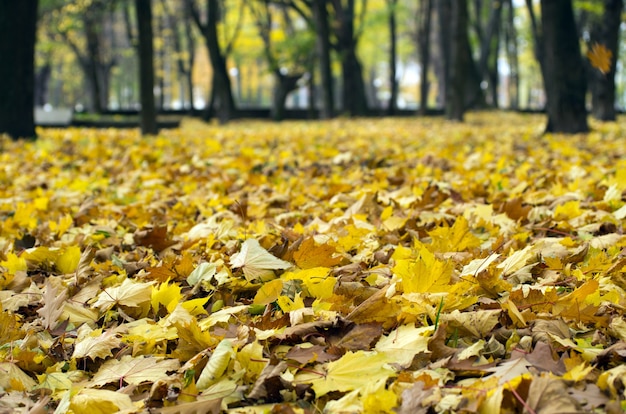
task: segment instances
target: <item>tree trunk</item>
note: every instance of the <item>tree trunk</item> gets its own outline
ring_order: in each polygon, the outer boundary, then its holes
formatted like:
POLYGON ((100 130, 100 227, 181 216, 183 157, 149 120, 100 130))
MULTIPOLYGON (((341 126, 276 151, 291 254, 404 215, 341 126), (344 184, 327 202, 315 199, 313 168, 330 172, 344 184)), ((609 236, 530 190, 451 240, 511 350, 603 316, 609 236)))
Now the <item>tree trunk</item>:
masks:
POLYGON ((547 97, 547 107, 548 119, 546 132, 580 133, 588 131, 587 116, 585 105, 586 81, 585 74, 571 0, 541 0, 541 8, 542 12, 541 21, 543 43, 544 79, 544 85, 547 97))
POLYGON ((467 0, 454 0, 451 5, 450 13, 451 17, 449 26, 450 30, 449 74, 446 89, 446 98, 445 115, 448 120, 463 121, 465 109, 465 93, 468 69, 471 63, 468 59, 471 55, 468 55, 466 47, 469 43, 468 36, 468 21, 467 0))
POLYGON ((352 116, 363 116, 368 114, 368 108, 365 84, 363 77, 361 64, 354 49, 348 49, 341 62, 342 72, 342 84, 343 86, 342 93, 343 111, 352 116))
POLYGON ((615 81, 616 65, 619 52, 619 37, 623 0, 604 0, 604 11, 600 22, 593 27, 591 34, 591 42, 603 45, 612 52, 611 63, 610 69, 607 73, 603 73, 597 69, 593 68, 589 70, 590 86, 592 101, 592 114, 596 119, 604 121, 616 121, 615 98, 615 81))
POLYGON ((34 98, 35 106, 42 107, 48 102, 48 97, 49 83, 51 76, 52 68, 49 59, 43 66, 36 71, 35 75, 35 79, 34 98))
POLYGON ((0 134, 7 133, 12 139, 25 138, 35 138, 34 109, 34 51, 36 39, 37 10, 38 0, 2 0, 0 4, 0 64, 0 134))
POLYGON ((397 77, 397 33, 396 14, 397 0, 387 0, 388 14, 389 12, 388 19, 390 39, 389 68, 390 67, 389 75, 390 93, 390 97, 387 111, 388 115, 394 115, 397 111, 397 103, 399 91, 399 87, 397 77))
POLYGON ((276 80, 272 98, 271 115, 272 119, 279 122, 285 118, 286 99, 289 93, 297 88, 297 84, 302 75, 303 74, 287 75, 283 75, 279 70, 274 73, 276 80))
POLYGON ((216 114, 221 123, 225 123, 234 118, 236 110, 232 92, 232 88, 226 65, 226 58, 219 44, 217 29, 219 17, 219 5, 218 0, 207 0, 206 11, 206 23, 202 25, 196 10, 192 8, 192 12, 196 24, 204 37, 210 60, 213 71, 212 92, 212 103, 211 108, 216 114))
POLYGON ((508 95, 509 93, 509 105, 511 109, 517 110, 519 107, 519 75, 517 36, 517 32, 514 23, 514 17, 515 9, 513 4, 513 0, 506 0, 506 4, 508 9, 507 19, 507 23, 505 27, 505 47, 510 69, 508 95))
POLYGON ((320 111, 320 118, 325 119, 331 119, 334 115, 334 96, 330 52, 330 33, 328 17, 327 0, 315 0, 312 5, 314 21, 316 26, 316 52, 319 60, 320 78, 321 82, 320 89, 321 104, 320 111))
POLYGON ((138 47, 139 57, 139 72, 141 104, 140 123, 142 135, 155 134, 158 132, 156 120, 156 112, 154 92, 154 59, 152 24, 151 0, 135 0, 136 13, 138 28, 138 33, 139 43, 138 47))
POLYGON ((478 66, 478 70, 480 75, 481 81, 487 81, 492 96, 491 102, 493 106, 497 107, 497 60, 499 41, 499 32, 501 20, 502 3, 498 0, 492 0, 491 5, 491 9, 488 23, 480 45, 480 54, 478 66), (492 84, 495 80, 496 84, 492 84))
POLYGON ((430 42, 431 20, 433 4, 433 0, 424 0, 421 4, 420 9, 421 19, 421 23, 419 24, 418 39, 421 68, 420 91, 420 114, 425 116, 427 111, 429 87, 428 74, 430 59, 430 42))
POLYGON ((342 71, 342 102, 343 106, 342 110, 352 116, 360 116, 367 115, 368 111, 368 107, 365 84, 362 71, 362 66, 356 54, 357 43, 357 39, 354 28, 355 14, 355 7, 354 0, 347 0, 345 3, 340 0, 333 0, 336 22, 337 50, 340 56, 342 71))

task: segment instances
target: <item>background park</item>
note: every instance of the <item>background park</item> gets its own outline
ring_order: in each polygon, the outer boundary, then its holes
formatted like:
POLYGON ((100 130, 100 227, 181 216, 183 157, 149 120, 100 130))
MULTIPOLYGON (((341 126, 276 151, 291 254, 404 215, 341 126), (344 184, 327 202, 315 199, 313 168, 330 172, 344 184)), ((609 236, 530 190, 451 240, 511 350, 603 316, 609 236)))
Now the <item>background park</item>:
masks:
POLYGON ((107 413, 111 412, 208 413, 506 413, 625 412, 626 378, 626 146, 623 0, 22 0, 0 3, 0 412, 107 413))

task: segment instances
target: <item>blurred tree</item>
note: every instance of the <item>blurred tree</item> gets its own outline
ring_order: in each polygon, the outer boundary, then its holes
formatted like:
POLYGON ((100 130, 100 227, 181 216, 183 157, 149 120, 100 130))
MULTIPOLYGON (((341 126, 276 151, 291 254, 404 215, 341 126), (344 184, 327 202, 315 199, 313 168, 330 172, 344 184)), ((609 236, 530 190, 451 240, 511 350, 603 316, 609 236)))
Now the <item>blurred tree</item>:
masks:
POLYGON ((87 90, 90 96, 88 107, 91 112, 101 113, 108 108, 109 99, 111 70, 117 64, 116 43, 113 27, 115 19, 114 11, 118 0, 79 0, 75 2, 66 2, 63 8, 56 14, 57 18, 54 27, 74 53, 85 76, 87 90))
POLYGON ((507 10, 506 19, 503 26, 504 36, 504 47, 509 69, 508 91, 509 101, 509 107, 512 109, 519 109, 519 70, 518 47, 518 33, 515 24, 515 6, 512 0, 505 0, 504 4, 507 10))
MULTIPOLYGON (((444 106, 447 116, 451 119, 462 120, 464 111, 469 108, 481 107, 485 105, 484 95, 481 86, 481 76, 473 56, 472 47, 469 36, 469 17, 468 0, 463 0, 459 2, 455 0, 437 0, 437 10, 438 17, 440 54, 443 62, 442 72, 439 76, 443 78, 440 92, 445 97, 444 106), (456 102, 449 102, 450 98, 456 102)), ((472 25, 476 29, 476 22, 472 25)))
POLYGON ((138 29, 138 44, 139 66, 138 74, 140 86, 141 109, 140 114, 140 125, 142 135, 155 135, 158 131, 156 119, 156 112, 154 92, 154 70, 153 41, 151 0, 135 0, 136 17, 138 29))
POLYGON ((458 121, 463 121, 466 104, 466 89, 468 70, 469 66, 474 65, 471 56, 467 52, 467 46, 469 45, 468 34, 468 15, 467 0, 439 0, 448 4, 443 5, 449 15, 449 42, 448 67, 446 73, 446 97, 445 114, 447 119, 458 121))
POLYGON ((428 74, 431 57, 431 47, 430 49, 431 39, 432 18, 433 10, 433 0, 422 0, 418 9, 417 22, 417 41, 419 53, 419 57, 421 68, 420 93, 420 114, 425 116, 428 108, 429 83, 428 74))
POLYGON ((584 66, 580 51, 579 39, 571 0, 541 0, 541 33, 537 35, 536 40, 542 49, 541 54, 542 71, 547 99, 547 108, 548 120, 545 132, 552 132, 575 133, 588 131, 587 112, 585 105, 586 81, 584 66))
POLYGON ((615 78, 619 48, 619 36, 621 20, 621 15, 623 7, 623 0, 602 0, 603 10, 601 14, 592 17, 588 48, 590 49, 595 45, 602 45, 606 50, 610 51, 608 72, 597 68, 589 68, 588 73, 588 77, 592 100, 591 114, 597 119, 604 121, 616 121, 616 115, 615 105, 616 91, 615 78))
POLYGON ((503 5, 500 0, 494 0, 484 3, 480 0, 474 0, 474 12, 473 25, 479 48, 479 54, 477 66, 479 78, 476 80, 481 88, 488 90, 490 102, 493 107, 498 107, 498 91, 499 75, 497 63, 500 45, 500 36, 501 20, 503 5), (487 20, 483 16, 488 16, 487 20), (485 88, 481 85, 487 85, 485 88))
POLYGON ((0 134, 7 133, 12 139, 25 138, 35 138, 35 129, 33 109, 34 105, 34 54, 36 38, 38 0, 1 0, 0 5, 0 67, 0 134))
POLYGON ((391 92, 387 112, 388 115, 394 115, 397 111, 397 103, 399 91, 399 86, 397 76, 397 28, 396 11, 398 3, 398 0, 386 0, 388 12, 388 23, 390 38, 389 67, 390 67, 389 74, 389 81, 391 92))
POLYGON ((287 6, 282 4, 272 5, 270 0, 248 0, 247 4, 253 15, 260 36, 264 45, 263 53, 268 63, 270 69, 275 78, 274 88, 271 109, 271 117, 275 120, 282 120, 284 116, 286 99, 289 93, 297 88, 298 82, 307 72, 311 72, 312 61, 313 37, 309 30, 297 30, 292 17, 287 6))
POLYGON ((321 85, 320 89, 321 99, 320 118, 327 119, 334 117, 334 93, 331 63, 331 55, 330 32, 328 9, 328 0, 318 0, 309 3, 314 19, 314 28, 316 35, 316 56, 319 62, 319 68, 321 80, 321 85))
POLYGON ((217 27, 222 13, 223 6, 222 1, 216 0, 206 0, 206 5, 204 18, 200 15, 200 10, 195 0, 186 0, 191 12, 194 21, 204 39, 213 71, 210 105, 206 114, 207 119, 213 116, 213 110, 222 124, 236 117, 236 108, 233 96, 231 83, 227 68, 226 59, 233 46, 233 42, 237 35, 223 47, 220 44, 217 27))
POLYGON ((172 41, 177 71, 180 79, 180 87, 179 85, 181 107, 194 111, 194 92, 192 76, 192 71, 195 60, 195 41, 192 31, 191 11, 187 2, 182 3, 176 2, 173 7, 169 4, 168 0, 161 0, 161 4, 165 14, 165 18, 172 41), (188 101, 188 107, 184 104, 188 101))
POLYGON ((330 0, 334 13, 333 27, 336 41, 333 45, 339 56, 342 70, 342 110, 349 115, 356 116, 366 115, 369 110, 362 66, 357 54, 358 39, 364 27, 363 22, 366 11, 367 0, 362 0, 357 14, 357 0, 330 0))

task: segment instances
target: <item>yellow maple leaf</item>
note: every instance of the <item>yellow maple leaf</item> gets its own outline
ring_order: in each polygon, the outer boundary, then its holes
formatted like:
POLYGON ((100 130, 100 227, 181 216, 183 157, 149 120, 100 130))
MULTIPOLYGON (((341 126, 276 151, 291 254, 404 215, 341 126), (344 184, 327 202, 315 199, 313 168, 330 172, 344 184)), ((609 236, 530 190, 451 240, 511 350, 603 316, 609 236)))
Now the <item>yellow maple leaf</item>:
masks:
POLYGON ((306 288, 307 293, 314 298, 324 299, 332 296, 334 287, 336 283, 336 278, 329 275, 331 269, 324 267, 317 267, 304 270, 289 272, 283 275, 283 279, 288 280, 301 280, 306 288))
POLYGON ((162 359, 151 357, 140 357, 134 358, 127 354, 119 360, 114 359, 106 361, 99 369, 93 377, 91 381, 92 385, 98 387, 110 383, 114 383, 118 384, 122 381, 127 384, 138 385, 144 383, 151 383, 163 378, 167 378, 168 372, 177 370, 180 366, 179 360, 173 359, 162 359))
POLYGON ((385 354, 376 352, 356 351, 358 352, 348 352, 342 356, 339 360, 328 363, 325 376, 312 381, 313 389, 318 397, 325 395, 333 391, 349 391, 361 388, 372 382, 390 377, 395 372, 385 364, 391 362, 385 354))
POLYGON ((75 395, 71 397, 71 401, 69 405, 70 410, 75 413, 85 413, 100 414, 124 411, 135 411, 137 407, 133 405, 130 395, 114 391, 101 389, 83 388, 75 395))
POLYGON ((312 236, 304 239, 293 255, 296 265, 302 269, 306 269, 318 267, 331 267, 337 265, 343 258, 337 254, 335 247, 328 244, 317 244, 312 236))
POLYGON ((100 358, 104 359, 112 355, 112 350, 121 346, 121 341, 113 331, 106 331, 103 333, 102 329, 91 330, 87 325, 83 325, 78 331, 78 337, 76 340, 73 353, 71 358, 83 358, 87 357, 93 360, 100 358))
POLYGON ((154 312, 158 312, 160 304, 162 305, 171 313, 182 300, 181 288, 178 284, 165 282, 160 284, 159 288, 153 288, 151 294, 151 305, 154 312))
POLYGON ((587 57, 593 67, 597 69, 603 74, 607 74, 611 69, 613 52, 604 45, 598 43, 594 43, 591 48, 587 53, 587 57))
POLYGON ((410 325, 402 325, 387 335, 382 337, 377 343, 375 347, 376 350, 387 355, 389 359, 402 366, 409 366, 415 355, 422 352, 428 352, 428 344, 430 336, 435 329, 431 326, 417 328, 410 325))
POLYGON ((458 216, 452 227, 440 227, 428 233, 433 238, 432 247, 434 251, 448 252, 453 251, 459 252, 464 251, 470 248, 479 247, 481 243, 479 239, 472 233, 467 220, 464 216, 458 216))
POLYGON ((264 305, 276 301, 280 295, 282 291, 283 287, 283 283, 282 279, 276 279, 265 283, 261 286, 257 292, 253 301, 253 304, 260 305, 264 305))
POLYGON ((78 266, 81 256, 81 249, 77 246, 69 246, 57 257, 55 265, 58 271, 62 274, 67 274, 75 272, 78 266))
POLYGON ((437 292, 445 291, 449 284, 453 268, 451 263, 438 260, 425 246, 417 241, 418 259, 406 259, 398 260, 392 270, 394 274, 402 279, 402 285, 404 293, 414 293, 437 292))

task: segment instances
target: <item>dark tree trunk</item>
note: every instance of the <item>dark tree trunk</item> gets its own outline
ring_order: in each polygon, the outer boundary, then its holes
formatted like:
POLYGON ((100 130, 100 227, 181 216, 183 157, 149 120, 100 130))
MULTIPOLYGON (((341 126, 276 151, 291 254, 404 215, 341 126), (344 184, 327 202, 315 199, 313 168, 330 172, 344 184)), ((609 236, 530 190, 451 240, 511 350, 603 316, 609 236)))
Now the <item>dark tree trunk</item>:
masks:
POLYGON ((590 86, 592 101, 592 114, 596 119, 604 121, 616 121, 615 98, 615 81, 616 65, 619 52, 619 35, 623 5, 623 0, 604 0, 604 11, 601 20, 593 26, 591 34, 591 42, 603 45, 612 52, 611 65, 608 72, 604 73, 594 68, 589 69, 590 86))
POLYGON ((547 98, 547 107, 548 119, 546 132, 580 133, 589 131, 585 104, 586 82, 584 66, 580 52, 579 40, 571 0, 541 0, 541 21, 543 44, 544 82, 547 98))
POLYGON ((102 91, 101 87, 102 87, 98 71, 100 52, 100 46, 98 29, 98 25, 90 18, 91 13, 86 13, 85 26, 87 46, 87 60, 85 66, 89 88, 91 95, 91 111, 98 113, 102 113, 105 108, 103 105, 102 91))
POLYGON ((192 32, 192 22, 190 10, 187 4, 183 5, 185 12, 184 14, 185 18, 185 24, 184 31, 186 42, 188 56, 187 63, 187 68, 184 72, 185 78, 187 85, 189 100, 189 109, 192 114, 195 110, 195 96, 193 84, 193 70, 195 59, 195 41, 192 32))
POLYGON ((437 18, 435 21, 437 26, 433 33, 436 38, 437 47, 433 57, 433 65, 437 79, 437 87, 438 91, 437 98, 437 106, 440 108, 445 108, 446 102, 446 94, 449 70, 450 44, 450 32, 449 27, 451 15, 451 0, 434 0, 436 5, 436 12, 437 18))
POLYGON ((399 87, 397 77, 397 33, 396 14, 397 0, 387 0, 388 12, 389 14, 388 19, 390 38, 390 42, 389 65, 390 69, 389 74, 390 94, 390 98, 387 110, 388 115, 394 115, 397 111, 397 103, 399 91, 399 87))
POLYGON ((220 13, 218 0, 207 0, 206 9, 206 23, 202 23, 197 9, 193 0, 188 0, 191 6, 191 11, 193 18, 205 41, 213 72, 211 99, 211 103, 209 106, 209 111, 214 111, 221 123, 225 123, 235 118, 236 107, 233 97, 231 84, 227 69, 226 60, 226 56, 219 44, 217 29, 220 13))
POLYGON ((158 132, 156 120, 156 112, 154 92, 154 76, 152 19, 151 0, 135 0, 136 13, 138 28, 138 34, 139 42, 138 46, 139 58, 139 72, 141 104, 140 123, 142 135, 155 134, 158 132))
POLYGON ((321 101, 320 114, 320 118, 325 119, 331 119, 334 115, 334 95, 330 53, 330 33, 328 17, 327 0, 317 0, 312 3, 313 15, 316 28, 316 52, 319 60, 320 78, 320 95, 321 101))
POLYGON ((368 114, 368 108, 365 84, 363 77, 361 64, 354 49, 349 49, 346 53, 341 62, 342 72, 342 93, 343 111, 352 116, 363 116, 368 114))
POLYGON ((35 106, 41 107, 48 103, 48 97, 49 83, 51 76, 52 69, 51 68, 51 64, 48 60, 43 66, 36 71, 35 76, 35 85, 34 94, 35 106))
POLYGON ((478 70, 482 81, 487 81, 491 94, 491 102, 493 106, 497 107, 497 60, 499 41, 499 32, 501 20, 502 3, 498 0, 492 0, 491 5, 491 9, 487 26, 480 45, 480 54, 478 66, 478 70))
POLYGON ((449 71, 446 89, 446 98, 445 115, 448 120, 463 121, 465 109, 465 94, 468 69, 471 63, 466 47, 469 43, 468 36, 468 21, 467 0, 453 0, 451 6, 451 16, 449 25, 450 33, 449 71))
POLYGON ((427 111, 429 87, 428 74, 430 59, 430 42, 431 20, 433 4, 433 0, 425 0, 421 2, 420 11, 420 21, 418 35, 418 40, 421 68, 420 91, 420 114, 425 116, 427 111))
POLYGON ((38 0, 1 0, 0 6, 0 134, 7 133, 12 139, 25 138, 35 138, 34 111, 34 83, 35 79, 34 66, 34 51, 36 39, 36 28, 38 0))
POLYGON ((365 84, 362 71, 362 66, 356 54, 357 43, 357 39, 354 28, 355 18, 355 0, 349 0, 345 2, 340 0, 333 0, 336 21, 335 25, 336 29, 335 33, 337 37, 337 50, 340 56, 342 71, 342 102, 343 106, 342 110, 352 116, 360 116, 367 115, 368 111, 368 107, 365 84))
POLYGON ((275 72, 276 82, 274 88, 272 100, 273 100, 271 108, 271 116, 274 121, 282 121, 285 117, 286 99, 289 93, 297 88, 297 84, 302 75, 303 74, 288 75, 284 75, 279 71, 275 72))

